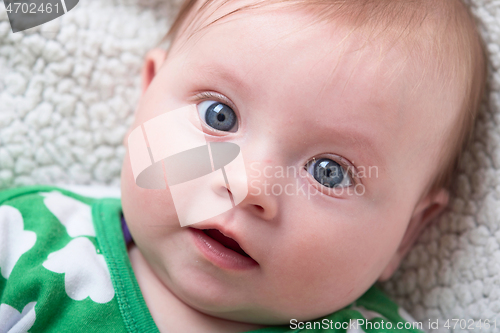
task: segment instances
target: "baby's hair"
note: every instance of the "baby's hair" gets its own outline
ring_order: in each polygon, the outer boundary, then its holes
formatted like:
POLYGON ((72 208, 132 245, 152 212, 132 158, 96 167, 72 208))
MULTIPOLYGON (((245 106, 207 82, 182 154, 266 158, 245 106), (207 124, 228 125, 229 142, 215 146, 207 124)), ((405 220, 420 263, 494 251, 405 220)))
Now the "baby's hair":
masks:
POLYGON ((273 0, 241 1, 242 5, 208 23, 201 22, 201 15, 211 9, 211 14, 226 4, 241 2, 237 0, 185 0, 164 40, 170 43, 169 51, 180 35, 189 31, 186 41, 202 30, 225 18, 236 13, 263 8, 294 8, 305 10, 316 18, 311 24, 321 21, 337 21, 352 29, 367 28, 363 31, 374 37, 383 37, 391 46, 398 42, 414 51, 413 62, 424 63, 433 69, 429 75, 443 75, 446 81, 441 90, 451 89, 458 82, 459 93, 462 98, 460 114, 445 135, 447 139, 440 153, 442 158, 436 171, 423 195, 441 188, 449 188, 462 151, 470 140, 475 121, 482 99, 486 84, 486 59, 483 45, 474 21, 466 6, 459 0, 273 0))

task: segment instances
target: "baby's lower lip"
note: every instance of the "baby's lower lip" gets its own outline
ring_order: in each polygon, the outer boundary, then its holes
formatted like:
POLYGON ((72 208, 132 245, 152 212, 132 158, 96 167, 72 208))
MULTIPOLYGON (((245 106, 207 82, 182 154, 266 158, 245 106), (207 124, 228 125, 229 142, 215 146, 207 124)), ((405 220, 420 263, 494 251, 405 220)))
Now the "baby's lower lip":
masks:
POLYGON ((222 245, 222 244, 209 236, 201 230, 189 227, 189 230, 194 239, 194 243, 204 256, 208 260, 220 268, 234 270, 244 270, 254 268, 259 266, 256 261, 222 245))

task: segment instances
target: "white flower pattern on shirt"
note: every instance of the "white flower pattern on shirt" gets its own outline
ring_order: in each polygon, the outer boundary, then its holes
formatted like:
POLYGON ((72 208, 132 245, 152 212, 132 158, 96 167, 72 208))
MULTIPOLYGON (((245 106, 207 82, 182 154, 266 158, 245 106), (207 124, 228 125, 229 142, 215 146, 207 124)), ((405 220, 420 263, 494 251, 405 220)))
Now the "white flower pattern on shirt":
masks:
POLYGON ((36 232, 24 230, 24 221, 22 216, 18 209, 7 205, 2 205, 0 208, 0 271, 2 276, 6 279, 8 279, 14 267, 21 256, 33 247, 36 241, 36 232))
POLYGON ((97 303, 108 303, 114 296, 114 291, 107 266, 103 255, 97 254, 94 245, 88 238, 83 237, 79 237, 72 240, 62 249, 51 253, 43 264, 45 268, 56 273, 65 273, 65 289, 68 296, 75 300, 82 300, 88 297, 97 303))
POLYGON ((79 301, 88 297, 96 303, 108 303, 114 296, 114 289, 111 281, 110 274, 103 255, 97 254, 95 246, 88 238, 79 236, 88 236, 95 237, 96 233, 93 225, 91 209, 89 205, 56 191, 41 193, 44 197, 44 203, 48 210, 52 212, 66 229, 69 236, 74 237, 65 247, 50 254, 42 265, 47 269, 56 273, 65 274, 65 291, 70 298, 79 301))
POLYGON ((35 306, 37 302, 29 302, 24 308, 21 313, 14 308, 7 304, 0 304, 0 333, 24 333, 28 331, 33 325, 36 319, 35 306))
POLYGON ((71 237, 86 236, 96 236, 94 227, 92 222, 91 207, 85 203, 64 195, 56 191, 41 193, 39 194, 45 197, 44 202, 45 206, 52 212, 65 227, 69 236, 71 237))

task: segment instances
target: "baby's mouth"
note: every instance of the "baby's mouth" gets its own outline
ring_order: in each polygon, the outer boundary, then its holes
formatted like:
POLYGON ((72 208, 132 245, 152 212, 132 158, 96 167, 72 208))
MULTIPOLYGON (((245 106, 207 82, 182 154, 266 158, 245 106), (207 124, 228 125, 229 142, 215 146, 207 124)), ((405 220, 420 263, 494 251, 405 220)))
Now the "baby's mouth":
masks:
POLYGON ((231 238, 226 236, 216 229, 203 229, 202 231, 208 236, 220 243, 225 247, 234 251, 246 257, 251 258, 240 246, 237 241, 231 238))

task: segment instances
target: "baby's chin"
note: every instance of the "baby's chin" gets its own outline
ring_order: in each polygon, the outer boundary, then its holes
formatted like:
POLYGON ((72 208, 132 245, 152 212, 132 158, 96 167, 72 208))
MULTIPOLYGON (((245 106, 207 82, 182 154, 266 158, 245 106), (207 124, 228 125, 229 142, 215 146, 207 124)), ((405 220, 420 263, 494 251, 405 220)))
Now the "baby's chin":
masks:
MULTIPOLYGON (((305 321, 312 320, 323 317, 344 307, 347 303, 343 306, 339 306, 331 304, 325 308, 322 306, 314 306, 315 302, 311 302, 310 297, 294 304, 288 303, 284 297, 274 296, 276 297, 248 297, 244 294, 239 298, 230 296, 231 293, 226 290, 221 291, 216 288, 211 290, 205 286, 182 283, 187 281, 175 281, 175 276, 173 280, 166 284, 172 293, 190 307, 204 314, 218 318, 233 321, 258 325, 288 325, 291 319, 296 319, 300 321, 305 321), (257 303, 253 299, 258 299, 257 303)), ((258 295, 259 291, 251 292, 250 293, 258 295)))
POLYGON ((214 308, 209 309, 206 307, 197 307, 196 303, 189 305, 193 308, 207 315, 227 320, 251 324, 267 326, 273 325, 288 325, 291 319, 295 319, 299 321, 311 321, 323 317, 340 309, 341 308, 330 311, 321 312, 321 314, 315 315, 305 315, 301 310, 288 312, 278 311, 272 307, 256 306, 247 306, 238 310, 231 309, 218 311, 213 309, 214 308))
MULTIPOLYGON (((291 318, 296 318, 297 316, 285 313, 277 312, 270 308, 262 306, 245 304, 238 307, 228 307, 218 302, 212 302, 208 300, 196 297, 193 299, 182 299, 185 303, 201 313, 214 317, 227 320, 244 323, 259 325, 281 325, 288 324, 291 318)), ((315 318, 306 318, 310 320, 315 318)))

